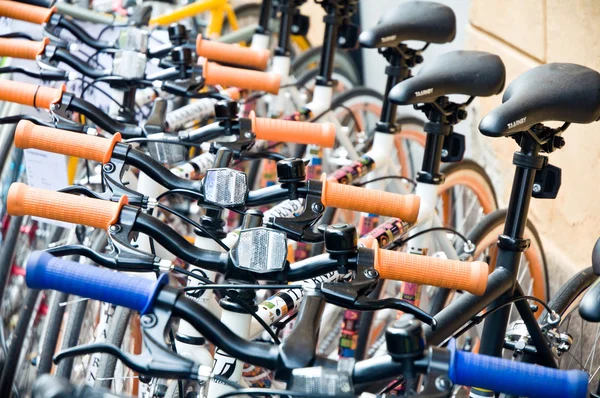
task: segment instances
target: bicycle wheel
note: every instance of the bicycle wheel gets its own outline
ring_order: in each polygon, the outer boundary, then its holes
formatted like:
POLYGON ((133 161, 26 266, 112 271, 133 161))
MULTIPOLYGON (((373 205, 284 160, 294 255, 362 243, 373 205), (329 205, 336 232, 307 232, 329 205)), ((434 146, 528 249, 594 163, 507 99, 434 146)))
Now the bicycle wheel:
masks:
MULTIPOLYGON (((320 62, 322 47, 318 46, 319 47, 313 47, 298 55, 293 61, 291 67, 292 74, 296 76, 301 76, 312 70, 316 71, 320 62)), ((348 78, 349 81, 355 86, 360 85, 360 73, 354 62, 347 52, 337 49, 336 48, 334 59, 334 68, 342 75, 348 78)))
MULTIPOLYGON (((589 388, 589 393, 595 393, 600 381, 600 362, 597 357, 600 352, 599 338, 600 334, 600 323, 588 323, 582 319, 578 310, 581 300, 589 288, 598 278, 591 267, 579 272, 561 286, 549 303, 549 307, 561 315, 561 321, 556 329, 557 335, 551 327, 544 330, 558 358, 558 368, 565 370, 576 369, 585 371, 590 375, 589 388)), ((540 324, 545 326, 549 314, 545 310, 539 318, 540 324)))

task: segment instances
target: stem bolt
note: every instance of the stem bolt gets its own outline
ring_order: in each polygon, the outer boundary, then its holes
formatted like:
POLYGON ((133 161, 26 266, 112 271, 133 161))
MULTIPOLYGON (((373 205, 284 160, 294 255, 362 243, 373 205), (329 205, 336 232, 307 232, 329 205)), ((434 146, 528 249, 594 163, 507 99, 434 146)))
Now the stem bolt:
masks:
POLYGON ((109 163, 104 164, 102 168, 105 173, 111 173, 115 170, 115 166, 114 164, 109 162, 109 163))
POLYGON ((140 320, 142 326, 147 327, 151 327, 155 325, 157 321, 156 316, 155 316, 152 314, 145 314, 147 315, 143 315, 140 320))

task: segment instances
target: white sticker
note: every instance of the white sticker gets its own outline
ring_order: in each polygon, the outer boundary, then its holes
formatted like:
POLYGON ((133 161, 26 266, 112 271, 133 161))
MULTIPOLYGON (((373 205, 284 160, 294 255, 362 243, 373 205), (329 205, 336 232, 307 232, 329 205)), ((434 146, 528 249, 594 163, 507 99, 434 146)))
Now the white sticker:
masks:
MULTIPOLYGON (((29 187, 44 189, 53 191, 57 191, 68 186, 68 182, 67 159, 65 155, 57 154, 34 149, 26 149, 24 152, 26 169, 27 183, 29 187)), ((39 222, 50 223, 65 228, 72 228, 75 224, 35 217, 33 218, 39 222)))

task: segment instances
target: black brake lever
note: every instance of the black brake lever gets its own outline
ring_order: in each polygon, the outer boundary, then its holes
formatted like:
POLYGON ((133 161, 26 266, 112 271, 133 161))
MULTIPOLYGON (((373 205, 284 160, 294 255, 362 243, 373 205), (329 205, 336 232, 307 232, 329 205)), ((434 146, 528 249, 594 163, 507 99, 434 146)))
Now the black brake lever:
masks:
MULTIPOLYGON (((166 272, 170 271, 172 263, 168 260, 165 260, 148 253, 138 250, 130 244, 132 237, 136 234, 133 230, 133 226, 140 210, 139 208, 131 206, 124 206, 119 217, 119 223, 111 225, 108 230, 109 240, 112 250, 106 254, 101 254, 94 251, 87 246, 79 245, 72 245, 60 246, 48 249, 46 251, 56 256, 79 255, 83 256, 105 267, 122 271, 141 272, 150 272, 159 271, 166 272)), ((73 187, 81 189, 76 193, 93 194, 97 194, 84 187, 73 187)), ((68 192, 71 193, 75 192, 75 190, 68 192)))
POLYGON ((118 269, 118 262, 114 257, 101 254, 84 245, 64 245, 55 247, 44 250, 56 257, 59 257, 75 255, 81 256, 87 258, 104 267, 111 269, 118 269))
POLYGON ((353 307, 351 309, 362 311, 371 311, 383 309, 393 309, 414 315, 419 320, 431 326, 432 330, 435 330, 438 322, 429 314, 418 307, 405 300, 396 298, 389 298, 377 300, 369 299, 363 297, 356 300, 353 307))
POLYGON ((324 283, 320 285, 319 289, 329 303, 351 309, 362 311, 370 311, 390 308, 414 315, 418 319, 431 326, 432 330, 436 330, 437 321, 429 314, 416 306, 405 300, 396 298, 389 298, 378 300, 368 298, 367 296, 376 286, 379 274, 373 269, 358 264, 353 281, 349 283, 345 282, 336 282, 324 283))
POLYGON ((266 225, 272 228, 285 232, 289 239, 301 242, 312 243, 319 243, 325 241, 322 232, 313 232, 313 228, 321 217, 325 208, 321 201, 321 181, 310 180, 307 185, 304 207, 304 211, 296 217, 285 218, 283 217, 274 217, 267 221, 266 225))
POLYGON ((115 356, 129 368, 142 375, 153 377, 189 379, 200 379, 200 366, 190 359, 180 356, 169 348, 165 340, 167 328, 170 327, 171 310, 179 294, 177 289, 166 286, 161 292, 162 300, 157 304, 151 313, 143 315, 140 322, 144 348, 141 354, 136 355, 125 352, 113 344, 101 343, 95 343, 73 347, 63 350, 56 354, 53 359, 55 364, 66 358, 96 353, 107 353, 115 356))

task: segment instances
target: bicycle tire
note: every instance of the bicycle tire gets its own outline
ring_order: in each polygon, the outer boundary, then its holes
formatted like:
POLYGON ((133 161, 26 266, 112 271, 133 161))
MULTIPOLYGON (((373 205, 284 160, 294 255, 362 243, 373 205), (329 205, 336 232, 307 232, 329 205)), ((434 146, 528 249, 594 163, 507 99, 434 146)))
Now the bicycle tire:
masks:
POLYGON ((48 322, 40 353, 38 360, 38 377, 43 374, 50 373, 53 365, 52 359, 57 346, 62 326, 64 315, 67 307, 59 304, 68 301, 69 295, 66 293, 54 291, 50 302, 50 309, 48 313, 48 322))
MULTIPOLYGON (((299 76, 314 68, 314 66, 319 64, 321 57, 322 46, 315 46, 317 47, 312 47, 298 55, 293 61, 291 65, 291 69, 292 73, 299 76)), ((345 52, 336 48, 334 58, 334 69, 337 69, 346 76, 351 77, 351 80, 357 87, 361 81, 359 72, 354 62, 346 52, 345 52)))
POLYGON ((4 366, 2 370, 2 374, 0 378, 0 396, 7 397, 11 396, 17 372, 19 368, 19 360, 23 349, 29 349, 24 344, 27 333, 34 318, 34 313, 37 307, 37 303, 40 296, 40 290, 29 290, 14 333, 11 342, 5 363, 12 366, 4 366))
MULTIPOLYGON (((118 306, 115 310, 115 312, 109 326, 106 338, 106 343, 112 344, 118 347, 122 345, 126 331, 130 321, 133 311, 127 308, 118 306)), ((115 356, 108 354, 102 354, 99 365, 95 387, 100 387, 110 389, 112 385, 112 381, 117 363, 117 359, 115 356)))
MULTIPOLYGON (((79 337, 81 330, 83 317, 85 316, 89 300, 74 302, 68 316, 62 345, 60 349, 65 349, 73 347, 77 345, 79 341, 79 337)), ((72 373, 74 358, 70 357, 62 360, 57 366, 56 375, 70 380, 72 373)))
MULTIPOLYGON (((590 286, 597 280, 598 276, 593 271, 592 266, 578 272, 560 287, 548 304, 550 308, 561 316, 561 321, 558 327, 559 331, 565 322, 570 323, 570 314, 576 313, 578 305, 590 286)), ((539 324, 545 324, 548 314, 547 310, 544 309, 539 319, 539 324)), ((531 357, 524 356, 520 358, 522 361, 529 362, 534 359, 531 357)), ((589 382, 588 393, 593 387, 594 378, 589 382)), ((563 368, 559 360, 559 369, 567 370, 570 364, 563 368)), ((575 346, 575 350, 580 343, 578 341, 575 346)), ((581 352, 585 351, 581 344, 581 352)), ((515 398, 506 396, 505 398, 515 398)), ((583 329, 583 323, 580 328, 583 329)), ((587 369, 583 369, 590 373, 587 369)), ((595 362, 592 359, 592 364, 595 362)), ((587 355, 587 350, 585 352, 587 355)))

